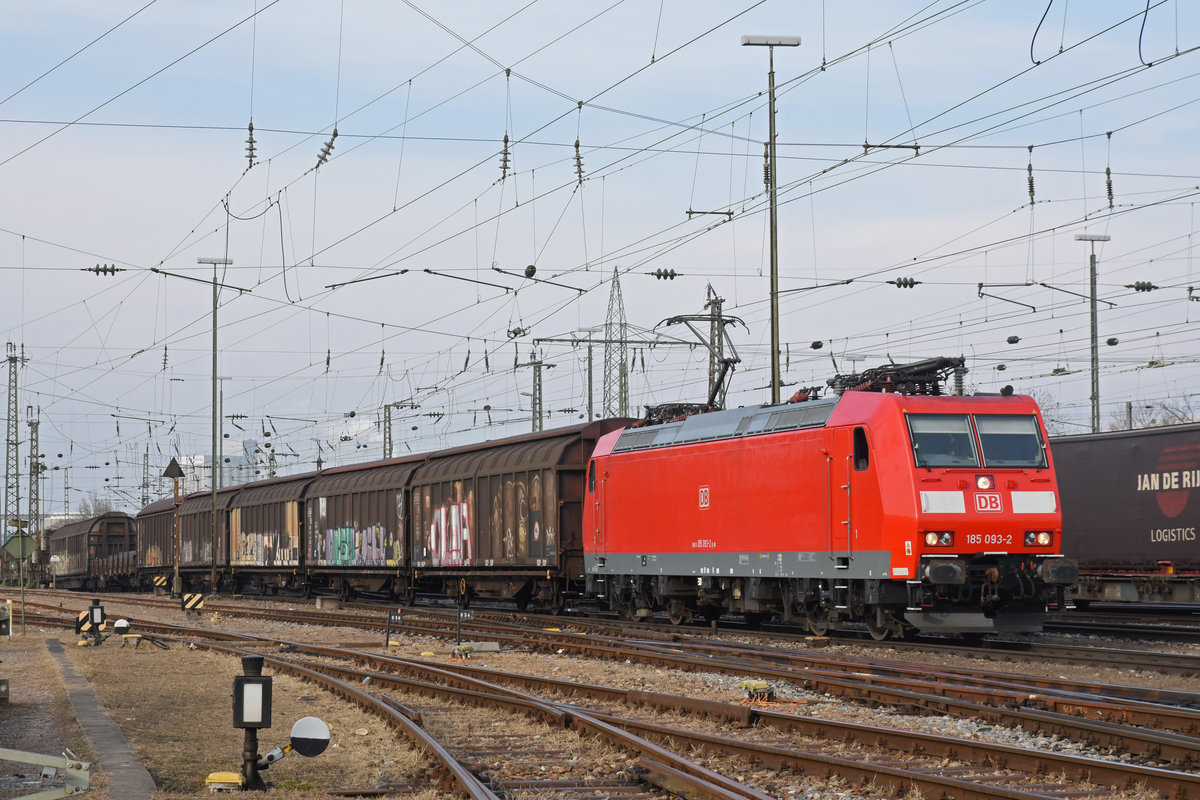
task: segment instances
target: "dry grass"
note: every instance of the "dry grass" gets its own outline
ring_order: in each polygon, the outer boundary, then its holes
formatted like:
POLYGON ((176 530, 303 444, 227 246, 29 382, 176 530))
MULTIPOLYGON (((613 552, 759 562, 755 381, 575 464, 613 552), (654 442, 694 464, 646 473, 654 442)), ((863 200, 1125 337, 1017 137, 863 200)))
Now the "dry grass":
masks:
MULTIPOLYGON (((240 659, 208 651, 177 646, 167 651, 145 647, 121 647, 110 641, 99 648, 80 648, 72 653, 78 669, 89 681, 156 780, 161 800, 203 792, 205 777, 213 771, 240 771, 243 731, 232 727, 232 687, 234 677, 242 672, 240 659)), ((292 722, 307 715, 324 719, 331 728, 331 747, 316 759, 290 755, 263 773, 278 798, 325 797, 328 789, 377 787, 381 780, 407 780, 423 770, 426 761, 382 721, 312 685, 286 675, 273 676, 272 728, 259 731, 259 753, 287 744, 292 722)))
MULTIPOLYGON (((29 628, 26 634, 0 640, 0 676, 9 680, 11 685, 11 702, 0 706, 0 747, 60 757, 67 748, 82 760, 93 760, 91 750, 71 710, 57 664, 44 645, 48 635, 29 628)), ((0 798, 19 797, 38 790, 37 782, 41 767, 17 762, 0 761, 0 798)), ((103 780, 93 773, 92 786, 97 789, 88 795, 95 800, 107 800, 108 794, 103 788, 103 780)))

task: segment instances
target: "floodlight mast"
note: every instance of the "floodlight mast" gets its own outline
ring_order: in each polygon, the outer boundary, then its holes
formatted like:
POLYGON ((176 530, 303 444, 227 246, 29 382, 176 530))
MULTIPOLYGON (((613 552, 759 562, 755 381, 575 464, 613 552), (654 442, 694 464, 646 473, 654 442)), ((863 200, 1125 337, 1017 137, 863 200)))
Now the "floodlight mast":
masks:
POLYGON ((780 400, 780 343, 779 339, 777 187, 775 112, 775 86, 773 66, 773 47, 798 47, 801 43, 800 36, 756 35, 742 35, 741 46, 766 46, 769 52, 769 72, 768 77, 769 103, 768 179, 770 226, 770 294, 771 364, 771 404, 777 404, 780 400))
POLYGON ((212 552, 211 573, 212 593, 216 594, 218 581, 217 550, 217 492, 218 488, 217 469, 218 449, 220 442, 218 435, 218 303, 218 266, 228 266, 233 263, 228 257, 228 239, 226 239, 226 255, 221 258, 198 258, 196 263, 213 265, 212 352, 212 460, 210 472, 211 492, 211 538, 212 552))
POLYGON ((1091 395, 1090 399, 1091 411, 1091 433, 1099 433, 1099 390, 1098 367, 1098 329, 1097 306, 1097 262, 1094 243, 1111 241, 1111 235, 1083 233, 1074 235, 1075 240, 1090 242, 1091 246, 1089 275, 1090 289, 1090 345, 1091 395))

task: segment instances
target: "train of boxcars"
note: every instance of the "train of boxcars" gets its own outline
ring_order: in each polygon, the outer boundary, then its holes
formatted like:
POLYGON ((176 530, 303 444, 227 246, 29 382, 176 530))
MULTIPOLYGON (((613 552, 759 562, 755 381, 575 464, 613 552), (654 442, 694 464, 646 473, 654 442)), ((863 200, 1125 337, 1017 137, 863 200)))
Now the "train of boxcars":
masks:
MULTIPOLYGON (((1048 603, 1059 603, 1078 575, 1073 561, 1063 557, 1056 481, 1039 412, 1027 396, 941 394, 941 381, 960 360, 936 359, 907 366, 888 365, 840 380, 834 396, 816 399, 801 391, 787 403, 699 413, 695 408, 660 409, 643 420, 606 420, 454 449, 228 487, 212 493, 191 494, 177 505, 172 497, 151 504, 136 514, 136 569, 128 573, 67 574, 78 562, 58 560, 59 581, 82 580, 90 587, 171 585, 177 570, 183 590, 232 591, 379 592, 410 601, 417 591, 435 591, 465 601, 475 596, 512 598, 519 609, 534 603, 556 610, 594 602, 636 618, 662 613, 675 622, 733 614, 755 621, 776 615, 822 633, 847 621, 864 622, 877 639, 918 630, 968 633, 1037 630, 1048 603)), ((62 529, 51 536, 51 551, 65 550, 62 529)))

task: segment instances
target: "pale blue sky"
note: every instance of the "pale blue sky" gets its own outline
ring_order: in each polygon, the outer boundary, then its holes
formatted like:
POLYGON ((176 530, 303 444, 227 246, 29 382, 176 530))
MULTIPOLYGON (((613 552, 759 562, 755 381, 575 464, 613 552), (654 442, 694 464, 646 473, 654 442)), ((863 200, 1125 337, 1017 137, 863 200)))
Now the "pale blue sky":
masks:
MULTIPOLYGON (((248 437, 271 414, 292 468, 328 463, 380 457, 379 406, 390 401, 421 404, 397 415, 396 440, 416 450, 528 431, 532 370, 512 365, 544 358, 547 426, 567 424, 587 407, 584 349, 534 342, 605 324, 613 268, 618 269, 628 322, 640 338, 667 316, 702 312, 708 285, 748 327, 733 330, 740 356, 729 404, 769 399, 767 214, 762 180, 767 50, 738 46, 742 33, 801 35, 800 48, 777 49, 781 321, 786 385, 818 385, 839 366, 966 354, 972 387, 992 392, 1007 382, 1046 399, 1063 430, 1082 430, 1088 419, 1087 247, 1073 238, 1084 230, 1113 236, 1099 248, 1101 307, 1102 370, 1103 418, 1123 416, 1124 405, 1197 398, 1193 246, 1200 171, 1196 156, 1200 18, 1193 4, 1121 2, 644 2, 564 3, 185 2, 48 2, 0 9, 0 264, 9 309, 3 337, 26 348, 19 404, 42 407, 41 448, 51 466, 72 466, 71 486, 136 499, 147 448, 157 476, 166 457, 210 450, 211 290, 149 269, 212 280, 198 260, 227 254, 233 263, 220 301, 225 415, 246 415, 230 438, 248 437), (252 116, 259 161, 248 172, 244 146, 252 116), (327 290, 325 286, 405 269, 410 273, 327 290), (335 124, 339 132, 327 164, 313 170, 335 124), (123 267, 114 277, 79 271, 99 263, 123 267), (528 263, 555 286, 518 278, 528 263), (501 177, 501 138, 508 133, 510 170, 501 177), (660 267, 681 273, 673 282, 648 275, 660 267), (922 282, 910 290, 886 283, 902 276, 922 282), (1134 281, 1153 281, 1156 292, 1127 290, 1134 281)), ((701 400, 706 392, 706 360, 699 349, 656 347, 633 356, 632 404, 701 400)), ((61 510, 61 473, 54 473, 42 493, 61 510)), ((597 347, 595 398, 600 406, 602 353, 597 347)))

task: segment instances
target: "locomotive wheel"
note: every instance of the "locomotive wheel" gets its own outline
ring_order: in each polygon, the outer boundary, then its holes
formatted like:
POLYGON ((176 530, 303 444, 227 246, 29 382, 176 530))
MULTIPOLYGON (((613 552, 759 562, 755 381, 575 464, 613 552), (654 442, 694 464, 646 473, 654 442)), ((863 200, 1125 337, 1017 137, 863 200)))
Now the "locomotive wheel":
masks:
POLYGON ((883 641, 889 638, 892 633, 892 629, 888 624, 890 615, 880 607, 868 608, 865 618, 866 627, 872 638, 877 641, 883 641))
POLYGON ((822 607, 810 608, 807 615, 807 628, 814 636, 825 636, 829 630, 829 617, 828 610, 822 607))
POLYGON ((668 602, 667 613, 670 623, 677 626, 689 624, 693 617, 692 613, 681 600, 673 599, 668 602))

